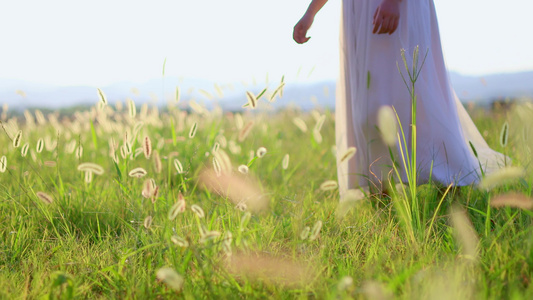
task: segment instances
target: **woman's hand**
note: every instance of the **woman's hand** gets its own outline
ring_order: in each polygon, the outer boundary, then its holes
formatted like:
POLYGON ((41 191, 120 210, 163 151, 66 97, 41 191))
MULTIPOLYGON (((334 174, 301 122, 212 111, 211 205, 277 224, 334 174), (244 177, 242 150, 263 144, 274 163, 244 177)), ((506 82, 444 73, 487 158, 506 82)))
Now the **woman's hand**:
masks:
POLYGON ((293 39, 299 44, 302 44, 307 42, 307 41, 311 38, 306 36, 308 31, 312 24, 314 20, 314 15, 309 13, 306 13, 299 21, 294 27, 293 35, 293 39))
POLYGON ((376 34, 391 34, 395 32, 398 26, 399 22, 400 15, 399 2, 402 0, 383 0, 376 10, 373 20, 373 26, 374 24, 373 33, 376 34))

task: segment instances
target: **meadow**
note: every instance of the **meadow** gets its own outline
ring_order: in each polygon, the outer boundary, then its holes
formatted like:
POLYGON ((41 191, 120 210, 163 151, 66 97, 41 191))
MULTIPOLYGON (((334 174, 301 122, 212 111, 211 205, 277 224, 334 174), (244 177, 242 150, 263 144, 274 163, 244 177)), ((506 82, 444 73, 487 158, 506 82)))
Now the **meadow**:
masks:
POLYGON ((340 199, 336 184, 336 154, 334 131, 334 112, 319 107, 307 113, 291 106, 281 111, 269 111, 268 103, 282 97, 283 83, 279 88, 243 98, 244 111, 229 112, 216 108, 209 110, 197 103, 177 98, 164 108, 137 105, 131 100, 111 105, 101 90, 93 107, 68 114, 31 110, 18 117, 4 105, 1 117, 0 152, 0 298, 5 299, 174 299, 266 299, 394 299, 533 299, 533 220, 531 192, 533 185, 529 167, 531 161, 533 106, 527 102, 492 109, 470 106, 469 112, 490 146, 512 158, 512 167, 482 181, 483 185, 455 188, 430 183, 415 187, 414 194, 393 191, 390 196, 367 194, 363 200, 340 199), (406 217, 402 204, 418 204, 411 217, 406 217))

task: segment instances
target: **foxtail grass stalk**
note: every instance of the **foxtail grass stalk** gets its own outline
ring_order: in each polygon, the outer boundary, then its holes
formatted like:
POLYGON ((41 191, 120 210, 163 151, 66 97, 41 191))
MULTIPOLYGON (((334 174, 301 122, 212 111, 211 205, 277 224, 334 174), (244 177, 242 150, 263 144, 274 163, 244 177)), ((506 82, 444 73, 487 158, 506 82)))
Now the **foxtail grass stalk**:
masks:
MULTIPOLYGON (((399 124, 400 131, 398 135, 400 155, 405 171, 408 183, 408 191, 402 185, 402 192, 404 200, 395 201, 397 204, 401 219, 405 223, 407 232, 413 242, 416 242, 416 237, 422 237, 423 233, 419 200, 417 196, 417 183, 418 179, 417 164, 417 98, 415 86, 424 64, 427 57, 427 52, 419 67, 419 47, 417 46, 413 52, 412 63, 412 67, 409 69, 404 49, 401 50, 401 55, 408 78, 405 77, 398 64, 397 65, 401 77, 409 92, 411 107, 411 116, 409 140, 408 141, 399 116, 395 109, 396 116, 399 124)), ((395 173, 399 180, 401 180, 401 176, 397 166, 393 164, 395 173)))

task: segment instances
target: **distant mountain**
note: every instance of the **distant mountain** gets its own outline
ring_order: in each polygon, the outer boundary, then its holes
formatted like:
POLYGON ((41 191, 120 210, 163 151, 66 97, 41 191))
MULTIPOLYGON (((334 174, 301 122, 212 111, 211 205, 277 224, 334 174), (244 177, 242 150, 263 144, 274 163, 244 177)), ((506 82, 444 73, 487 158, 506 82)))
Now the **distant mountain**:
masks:
POLYGON ((486 103, 495 100, 508 98, 520 98, 524 97, 533 98, 533 70, 527 72, 496 74, 476 77, 472 76, 464 76, 454 72, 450 73, 450 78, 453 86, 459 98, 465 101, 470 101, 486 103))
MULTIPOLYGON (((228 84, 217 86, 208 80, 165 77, 138 84, 127 82, 121 82, 105 87, 100 87, 106 94, 110 102, 123 101, 129 98, 133 99, 137 104, 148 103, 163 106, 170 100, 176 98, 176 87, 179 87, 183 106, 190 100, 205 104, 209 108, 213 103, 217 103, 226 109, 235 110, 241 109, 242 105, 246 103, 245 91, 249 90, 257 94, 267 85, 263 84, 250 85, 243 83, 228 84), (165 101, 163 101, 163 90, 165 101)), ((96 86, 50 86, 17 80, 0 79, 0 103, 7 103, 13 109, 23 109, 31 107, 40 107, 52 109, 80 105, 92 105, 98 101, 96 86)), ((526 97, 533 98, 533 71, 526 72, 481 76, 465 76, 455 72, 450 73, 451 82, 462 101, 472 101, 478 103, 489 103, 497 99, 526 97)), ((317 106, 334 108, 335 100, 335 80, 305 84, 286 82, 283 98, 269 104, 271 108, 275 109, 289 105, 295 105, 305 110, 317 106)), ((271 91, 275 89, 277 84, 270 83, 269 87, 271 91)))

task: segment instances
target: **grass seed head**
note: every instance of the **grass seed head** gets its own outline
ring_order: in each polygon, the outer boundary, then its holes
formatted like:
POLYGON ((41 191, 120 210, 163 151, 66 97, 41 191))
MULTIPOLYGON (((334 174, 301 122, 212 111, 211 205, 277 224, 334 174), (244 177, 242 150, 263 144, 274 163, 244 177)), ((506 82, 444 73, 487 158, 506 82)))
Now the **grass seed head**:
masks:
POLYGON ((312 241, 318 238, 319 235, 323 224, 321 220, 317 221, 313 227, 309 236, 309 240, 312 241))
POLYGON ((81 145, 80 144, 76 150, 76 158, 81 159, 83 155, 83 146, 81 145))
POLYGON ((141 193, 144 198, 150 198, 154 195, 155 187, 155 182, 150 179, 146 179, 143 184, 143 188, 142 193, 141 193))
POLYGON ((247 206, 245 202, 241 201, 242 202, 237 203, 235 207, 237 209, 244 212, 247 211, 247 206))
POLYGON ((26 111, 25 109, 24 114, 26 121, 26 126, 30 128, 34 127, 35 121, 32 114, 27 110, 26 111))
POLYGON ((252 130, 254 123, 254 121, 250 121, 240 130, 239 134, 238 139, 239 142, 243 142, 252 130))
POLYGON ((526 176, 526 173, 523 167, 505 167, 485 176, 478 185, 479 188, 489 190, 497 186, 502 185, 526 176))
POLYGON ((342 163, 351 159, 356 153, 357 149, 354 147, 350 147, 341 155, 340 159, 340 163, 342 163))
POLYGON ((265 147, 261 147, 257 149, 256 154, 258 158, 262 158, 267 153, 267 149, 265 147))
POLYGON ((225 136, 222 133, 220 134, 216 137, 217 142, 220 144, 220 147, 225 148, 227 147, 228 142, 225 136))
POLYGON ((321 135, 320 131, 319 131, 315 129, 313 129, 313 136, 314 140, 319 144, 322 143, 323 139, 322 135, 321 135))
POLYGON ((171 268, 166 267, 158 270, 156 274, 157 279, 158 279, 163 282, 169 287, 174 290, 178 292, 182 290, 184 282, 184 278, 171 268))
POLYGON ((95 174, 97 175, 101 175, 104 174, 104 169, 103 167, 99 165, 94 163, 87 162, 79 165, 77 168, 80 171, 90 171, 95 174))
POLYGON ((51 140, 53 139, 49 136, 46 136, 45 139, 45 146, 46 150, 51 152, 52 151, 57 147, 57 140, 51 140))
POLYGON ((57 163, 54 161, 45 161, 44 164, 45 166, 50 167, 56 167, 57 163))
POLYGON ((508 143, 509 133, 509 123, 507 122, 506 121, 502 127, 500 135, 500 145, 504 148, 506 147, 508 143))
POLYGON ((178 173, 179 174, 183 174, 183 171, 184 173, 183 167, 180 161, 176 158, 175 160, 174 158, 174 166, 178 173))
POLYGON ((212 160, 213 164, 213 168, 218 178, 219 177, 222 175, 222 170, 219 162, 217 158, 215 157, 214 156, 212 160))
POLYGON ((353 285, 353 278, 349 276, 344 276, 339 282, 337 286, 338 291, 343 292, 341 291, 346 291, 352 287, 353 285))
POLYGON ((114 163, 118 165, 119 163, 119 158, 117 154, 115 153, 112 154, 112 158, 114 162, 114 163))
POLYGON ((146 159, 149 159, 152 153, 152 144, 151 140, 149 136, 145 136, 143 141, 142 146, 143 152, 146 159))
POLYGON ((129 99, 127 100, 128 112, 131 119, 135 118, 136 114, 136 106, 133 100, 131 99, 129 99))
POLYGON ((99 88, 97 88, 97 93, 101 103, 105 105, 109 104, 108 103, 107 97, 106 96, 103 91, 99 88))
POLYGON ((274 102, 276 100, 276 96, 280 95, 280 99, 282 97, 283 89, 286 83, 282 82, 280 84, 274 91, 269 99, 269 102, 274 102))
POLYGON ((171 241, 175 244, 181 247, 185 248, 189 246, 189 244, 187 240, 183 238, 176 235, 175 235, 171 237, 171 241))
POLYGON ((257 107, 257 100, 256 96, 252 93, 248 91, 246 93, 248 104, 248 106, 254 109, 257 107))
POLYGON ((282 167, 285 171, 288 168, 289 164, 289 154, 285 154, 285 155, 282 161, 282 167))
POLYGON ((303 240, 307 239, 309 236, 311 229, 309 226, 307 226, 301 231, 300 235, 300 239, 303 240))
POLYGON ((533 209, 533 198, 525 196, 525 195, 517 193, 507 193, 509 194, 500 195, 495 197, 490 200, 490 205, 496 208, 507 207, 511 207, 523 209, 528 210, 533 209))
POLYGON ((200 240, 200 243, 206 243, 206 242, 214 240, 220 236, 222 234, 218 231, 206 231, 202 236, 200 240))
POLYGON ((46 204, 52 204, 53 202, 53 198, 49 195, 43 192, 37 192, 36 194, 38 198, 46 204))
POLYGON ((92 182, 93 176, 93 172, 89 171, 85 171, 85 182, 88 184, 92 182))
POLYGON ((304 133, 306 133, 308 130, 307 126, 304 120, 298 117, 297 117, 293 119, 293 123, 304 133))
POLYGON ((170 221, 176 218, 178 214, 184 212, 186 208, 186 204, 185 200, 178 200, 171 208, 168 215, 170 221))
POLYGON ((127 147, 126 149, 125 145, 122 145, 120 148, 120 152, 122 159, 126 159, 128 154, 127 153, 127 147))
POLYGON ((41 111, 37 109, 36 111, 35 109, 35 116, 38 124, 41 125, 41 126, 46 124, 46 119, 41 111))
POLYGON ((327 191, 336 189, 338 186, 338 185, 337 181, 331 180, 327 180, 320 185, 320 189, 324 191, 327 191))
POLYGON ((396 116, 393 109, 389 106, 381 106, 378 112, 377 118, 379 130, 380 130, 382 138, 385 144, 389 146, 394 146, 396 142, 397 128, 396 116))
POLYGON ((38 160, 36 152, 32 149, 31 148, 30 153, 31 157, 34 162, 37 162, 37 158, 38 160))
POLYGON ((21 149, 21 155, 22 157, 26 157, 29 147, 29 143, 25 143, 21 149))
POLYGON ((37 143, 36 149, 37 153, 41 153, 44 147, 44 142, 43 138, 39 138, 38 142, 37 143))
POLYGON ((454 230, 454 235, 458 243, 461 247, 461 251, 465 257, 477 262, 478 256, 478 252, 479 238, 466 212, 463 208, 456 205, 451 208, 451 223, 454 230))
POLYGON ((155 186, 152 198, 151 197, 151 202, 154 203, 155 203, 159 194, 159 186, 155 186))
POLYGON ((3 173, 6 171, 7 163, 7 159, 5 155, 0 158, 0 172, 3 173))
POLYGON ((235 121, 235 125, 238 130, 242 129, 244 124, 244 121, 241 114, 237 113, 234 116, 235 121))
POLYGON ((229 157, 225 151, 221 149, 219 149, 219 151, 213 153, 213 155, 217 160, 218 164, 219 162, 220 169, 222 173, 231 173, 233 168, 232 165, 231 161, 229 157))
POLYGON ((127 155, 131 154, 133 150, 132 147, 131 143, 130 142, 126 140, 123 145, 124 147, 124 148, 126 155, 127 155))
POLYGON ((14 148, 18 148, 20 145, 22 138, 22 130, 19 130, 15 137, 14 136, 13 142, 13 146, 14 148))
POLYGON ((65 149, 66 152, 70 154, 71 154, 75 151, 76 147, 76 142, 75 140, 71 140, 70 142, 66 144, 65 149))
POLYGON ((154 167, 154 171, 159 174, 162 170, 162 164, 160 156, 158 152, 159 151, 154 151, 153 159, 154 167))
POLYGON ((145 176, 146 174, 147 176, 147 171, 144 169, 140 167, 138 168, 136 168, 130 171, 128 175, 131 177, 133 177, 140 178, 145 176))
POLYGON ((153 219, 152 216, 148 216, 144 219, 143 226, 147 229, 149 229, 151 227, 153 219))
POLYGON ((223 238, 223 242, 226 246, 231 247, 232 242, 233 240, 233 236, 231 232, 230 231, 226 231, 224 234, 223 238))
POLYGON ((198 218, 204 218, 205 216, 205 214, 203 210, 199 205, 193 204, 192 206, 191 204, 191 209, 195 214, 198 218))
POLYGON ((320 132, 326 118, 326 115, 320 115, 317 120, 317 122, 314 128, 314 130, 318 131, 319 132, 320 132))
POLYGON ((194 122, 190 129, 189 136, 190 139, 194 138, 195 134, 196 136, 197 126, 197 122, 194 122))

